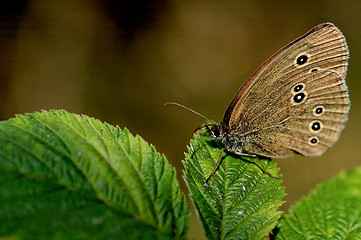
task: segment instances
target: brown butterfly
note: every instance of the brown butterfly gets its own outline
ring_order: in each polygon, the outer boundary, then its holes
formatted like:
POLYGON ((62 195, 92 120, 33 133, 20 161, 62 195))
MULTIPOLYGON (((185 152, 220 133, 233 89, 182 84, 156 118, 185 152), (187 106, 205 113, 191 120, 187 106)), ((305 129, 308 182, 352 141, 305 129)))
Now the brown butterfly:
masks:
MULTIPOLYGON (((296 153, 306 156, 317 156, 322 154, 337 141, 347 119, 350 104, 345 79, 349 54, 345 38, 339 29, 331 23, 325 23, 312 28, 309 32, 280 49, 261 66, 245 83, 238 91, 231 102, 224 115, 223 120, 220 124, 211 124, 207 129, 211 138, 220 140, 224 146, 220 154, 225 150, 239 155, 256 157, 260 156, 281 158, 290 156, 296 153)), ((214 174, 220 163, 221 155, 214 170, 207 180, 214 174)), ((267 174, 271 175, 261 165, 267 174)))

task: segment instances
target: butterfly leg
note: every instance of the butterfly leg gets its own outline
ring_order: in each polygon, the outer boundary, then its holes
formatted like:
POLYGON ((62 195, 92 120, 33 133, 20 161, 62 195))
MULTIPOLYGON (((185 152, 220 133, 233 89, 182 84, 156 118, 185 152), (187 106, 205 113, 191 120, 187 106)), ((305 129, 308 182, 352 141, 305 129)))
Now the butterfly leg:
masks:
POLYGON ((257 155, 252 155, 243 153, 241 154, 240 155, 248 157, 256 158, 260 165, 264 173, 265 173, 269 176, 275 179, 283 179, 282 177, 278 177, 273 175, 269 172, 267 170, 264 166, 262 162, 259 159, 257 155))
POLYGON ((199 131, 199 130, 203 128, 203 126, 199 126, 201 127, 197 127, 193 132, 193 134, 194 134, 199 131))
POLYGON ((208 184, 208 182, 210 179, 215 173, 218 169, 221 162, 221 160, 223 153, 225 149, 226 148, 222 148, 221 151, 220 155, 218 159, 215 167, 209 177, 206 179, 205 184, 208 184))
MULTIPOLYGON (((269 176, 275 179, 283 179, 282 177, 278 177, 273 175, 269 172, 267 170, 264 166, 262 162, 259 159, 257 155, 252 155, 243 153, 238 155, 249 157, 256 158, 260 165, 264 173, 265 173, 269 176)), ((222 148, 221 151, 220 155, 218 159, 215 167, 209 177, 206 179, 205 184, 208 184, 208 182, 210 179, 215 173, 218 169, 220 165, 222 156, 225 149, 226 148, 222 148)))

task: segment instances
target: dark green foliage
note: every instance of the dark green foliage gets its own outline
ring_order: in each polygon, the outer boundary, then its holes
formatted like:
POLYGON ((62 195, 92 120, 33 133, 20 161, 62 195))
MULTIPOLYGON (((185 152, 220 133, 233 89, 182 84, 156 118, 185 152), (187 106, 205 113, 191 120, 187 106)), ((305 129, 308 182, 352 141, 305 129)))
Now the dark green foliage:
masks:
POLYGON ((123 130, 89 117, 53 110, 55 111, 19 115, 15 118, 0 123, 0 236, 17 236, 23 239, 171 239, 183 237, 187 233, 189 215, 185 197, 180 191, 175 172, 166 159, 140 137, 131 135, 127 129, 123 130))
POLYGON ((361 166, 352 171, 343 172, 332 179, 321 184, 306 197, 302 198, 296 205, 292 207, 289 213, 283 217, 278 227, 278 233, 275 239, 285 240, 292 239, 296 240, 301 239, 313 239, 317 240, 326 239, 340 240, 343 239, 348 240, 361 239, 361 166))
MULTIPOLYGON (((211 173, 220 154, 221 146, 218 145, 206 135, 196 134, 190 144, 184 163, 185 169, 184 174, 184 178, 189 188, 193 202, 194 203, 208 239, 264 239, 275 226, 282 213, 276 209, 283 203, 282 199, 285 195, 284 188, 280 186, 282 181, 270 177, 262 171, 255 159, 249 158, 242 158, 239 156, 224 153, 221 166, 214 176, 210 180, 207 186, 204 181, 211 173)), ((276 164, 268 160, 261 160, 270 173, 275 174, 279 171, 276 164)))
MULTIPOLYGON (((184 239, 188 229, 189 213, 185 197, 180 191, 175 172, 166 159, 140 137, 134 136, 126 129, 121 129, 88 117, 55 110, 21 115, 7 121, 0 122, 0 238, 13 237, 17 239, 149 239, 184 239)), ((261 168, 255 159, 242 157, 225 152, 219 169, 206 186, 205 180, 211 173, 219 157, 222 146, 205 135, 196 134, 190 144, 184 163, 184 178, 189 188, 192 199, 208 239, 268 239, 270 232, 275 234, 271 239, 316 239, 361 239, 361 167, 349 172, 343 172, 331 180, 320 185, 298 203, 277 223, 282 213, 278 209, 282 204, 285 193, 280 180, 269 177, 261 168)), ((279 172, 274 162, 262 159, 262 163, 271 174, 275 175, 279 172)))

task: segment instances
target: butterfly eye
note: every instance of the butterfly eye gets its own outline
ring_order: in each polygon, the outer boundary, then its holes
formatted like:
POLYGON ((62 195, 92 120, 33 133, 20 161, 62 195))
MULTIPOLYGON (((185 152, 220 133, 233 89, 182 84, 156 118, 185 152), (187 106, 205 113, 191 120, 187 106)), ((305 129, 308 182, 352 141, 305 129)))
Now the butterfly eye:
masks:
POLYGON ((311 55, 305 52, 303 52, 296 56, 296 57, 294 61, 294 63, 296 67, 300 67, 304 65, 309 62, 311 56, 309 56, 311 55))
POLYGON ((293 94, 300 92, 305 88, 306 84, 302 83, 297 83, 296 86, 294 86, 292 90, 293 94))
POLYGON ((322 128, 322 122, 318 121, 312 121, 309 126, 310 131, 313 132, 317 132, 321 130, 322 128))
POLYGON ((317 137, 313 136, 314 137, 309 138, 309 144, 312 145, 316 145, 318 142, 319 141, 317 137))
POLYGON ((324 113, 325 109, 323 106, 318 106, 314 108, 313 111, 313 115, 316 116, 320 116, 324 113))
POLYGON ((320 70, 322 69, 319 67, 314 67, 316 68, 312 68, 307 72, 310 73, 314 73, 319 71, 320 70))
POLYGON ((307 97, 307 92, 305 90, 305 86, 307 86, 303 83, 298 83, 292 88, 291 92, 293 96, 291 99, 291 103, 294 105, 296 105, 302 103, 307 97))
POLYGON ((297 94, 293 97, 293 101, 296 103, 301 103, 305 98, 305 94, 302 92, 297 94))
POLYGON ((302 65, 307 62, 308 58, 306 55, 302 55, 298 57, 296 62, 297 62, 298 65, 302 65))
POLYGON ((301 85, 297 85, 294 89, 295 92, 300 92, 298 91, 302 90, 303 86, 301 85))
POLYGON ((316 131, 320 130, 321 127, 319 122, 316 122, 312 124, 311 128, 315 131, 316 131))
POLYGON ((215 138, 218 138, 220 136, 220 132, 219 128, 213 128, 212 131, 215 138))

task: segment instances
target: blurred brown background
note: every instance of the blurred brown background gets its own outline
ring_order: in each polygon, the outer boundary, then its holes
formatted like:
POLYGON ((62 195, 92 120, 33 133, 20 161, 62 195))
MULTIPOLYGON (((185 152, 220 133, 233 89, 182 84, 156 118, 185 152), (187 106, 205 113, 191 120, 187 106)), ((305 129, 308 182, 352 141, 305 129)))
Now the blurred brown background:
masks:
MULTIPOLYGON (((6 1, 0 4, 0 116, 4 121, 18 113, 38 111, 42 109, 64 109, 70 112, 85 114, 121 127, 128 127, 133 134, 138 134, 156 146, 157 150, 165 154, 176 170, 184 192, 188 192, 181 177, 183 153, 194 129, 204 122, 199 117, 174 106, 164 107, 165 102, 176 101, 193 108, 217 121, 221 121, 223 114, 236 91, 259 66, 278 49, 301 35, 319 23, 332 22, 342 30, 348 42, 351 55, 347 80, 352 104, 348 122, 338 143, 321 157, 307 158, 299 157, 275 160, 281 168, 287 193, 285 211, 301 197, 306 194, 319 183, 343 170, 351 169, 361 164, 361 124, 361 80, 361 1, 355 1, 190 1, 144 0, 102 1, 91 0, 87 1, 71 0, 56 1, 38 0, 6 1)), ((193 212, 189 237, 195 239, 205 239, 193 212)))

